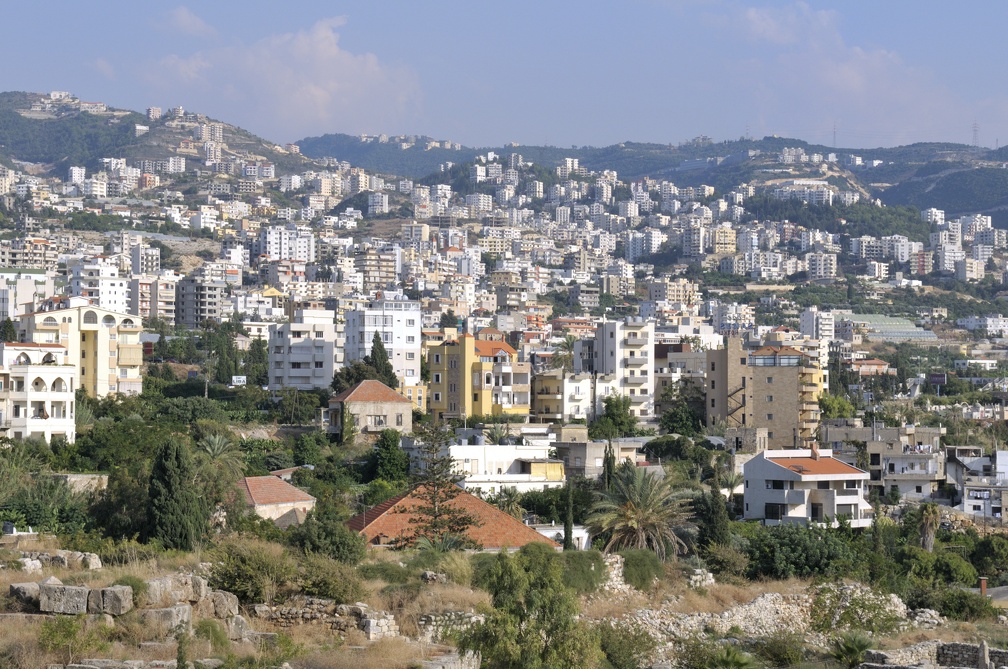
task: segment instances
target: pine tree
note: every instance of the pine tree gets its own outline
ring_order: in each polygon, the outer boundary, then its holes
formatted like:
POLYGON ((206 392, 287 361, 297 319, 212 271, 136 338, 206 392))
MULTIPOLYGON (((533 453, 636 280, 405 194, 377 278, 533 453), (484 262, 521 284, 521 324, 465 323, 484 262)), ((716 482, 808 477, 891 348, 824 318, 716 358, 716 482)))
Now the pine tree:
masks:
POLYGON ((166 549, 191 550, 201 537, 206 524, 205 511, 193 487, 194 473, 194 462, 186 446, 170 439, 161 446, 155 457, 151 473, 148 500, 148 538, 158 540, 166 549))
POLYGON ((0 340, 7 342, 16 342, 18 337, 17 333, 17 329, 10 317, 7 317, 0 326, 0 340))
POLYGON ((365 363, 371 367, 374 371, 377 379, 390 388, 395 389, 399 388, 399 380, 391 363, 388 358, 388 354, 383 342, 380 332, 376 331, 374 335, 370 354, 365 359, 365 363))
POLYGON ((451 432, 440 426, 435 425, 422 428, 416 432, 419 443, 420 465, 414 479, 414 495, 419 502, 411 509, 410 523, 414 526, 408 540, 413 543, 422 538, 428 538, 432 543, 441 544, 448 535, 462 537, 469 528, 479 524, 475 517, 452 503, 464 491, 457 485, 462 477, 457 473, 454 460, 444 449, 451 439, 451 432))
POLYGON ((268 353, 266 340, 259 338, 253 340, 243 359, 243 371, 248 385, 262 386, 268 384, 268 353))

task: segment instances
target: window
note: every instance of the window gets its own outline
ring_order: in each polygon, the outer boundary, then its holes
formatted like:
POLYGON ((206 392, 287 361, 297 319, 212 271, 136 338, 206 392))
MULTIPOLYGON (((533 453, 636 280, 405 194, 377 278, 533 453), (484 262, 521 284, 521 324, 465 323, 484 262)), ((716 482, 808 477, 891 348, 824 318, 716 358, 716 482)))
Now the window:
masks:
POLYGON ((747 364, 747 360, 745 357, 741 357, 743 358, 740 358, 740 365, 744 366, 747 364))
POLYGON ((400 426, 400 428, 403 424, 403 413, 402 415, 401 413, 396 415, 396 426, 400 426))
POLYGON ((434 374, 433 375, 433 383, 441 383, 441 373, 436 373, 434 374))
POLYGON ((414 360, 415 358, 415 352, 411 351, 410 351, 406 353, 406 359, 409 360, 414 360))
POLYGON ((711 382, 711 386, 710 386, 713 391, 715 388, 715 380, 712 379, 711 382))
POLYGON ((772 403, 773 401, 773 397, 772 395, 768 395, 766 396, 766 400, 768 403, 772 403))
POLYGON ((315 361, 314 364, 315 369, 322 369, 323 367, 323 362, 321 361, 315 361))
POLYGON ((473 400, 474 402, 478 402, 478 393, 473 393, 473 400))
POLYGON ((715 370, 715 362, 712 361, 710 364, 711 372, 714 372, 715 370))
POLYGON ((715 406, 715 400, 713 397, 711 400, 711 408, 714 408, 715 406))
POLYGON ((407 319, 406 323, 407 327, 411 327, 415 326, 415 319, 407 319))
POLYGON ((283 352, 283 346, 275 346, 274 349, 274 353, 277 354, 282 354, 283 352))
POLYGON ((772 421, 774 420, 774 416, 772 413, 768 413, 767 415, 767 419, 768 421, 772 421))
POLYGON ((441 354, 434 354, 434 363, 436 364, 440 364, 441 360, 441 354))
POLYGON ((772 384, 773 382, 773 377, 767 377, 766 383, 768 384, 772 384))
POLYGON ((408 335, 406 338, 406 342, 410 344, 415 343, 416 338, 412 335, 408 335))
POLYGON ((440 402, 441 400, 441 393, 437 392, 436 391, 433 395, 433 401, 436 402, 440 402))

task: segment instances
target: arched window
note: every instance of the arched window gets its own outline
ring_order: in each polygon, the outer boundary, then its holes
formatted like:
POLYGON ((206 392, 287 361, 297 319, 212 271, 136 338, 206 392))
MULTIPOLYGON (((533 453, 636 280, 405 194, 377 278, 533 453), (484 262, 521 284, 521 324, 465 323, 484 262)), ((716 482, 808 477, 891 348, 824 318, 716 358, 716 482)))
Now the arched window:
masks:
POLYGON ((104 327, 111 328, 116 326, 116 319, 110 315, 105 315, 102 320, 102 326, 104 327))
POLYGON ((97 314, 93 311, 89 311, 84 314, 84 324, 88 325, 93 324, 97 324, 98 322, 97 314))
POLYGON ((37 377, 32 383, 31 387, 33 392, 42 392, 48 389, 48 385, 41 377, 37 377))
POLYGON ((55 318, 51 316, 47 316, 43 321, 43 326, 57 326, 58 324, 55 318))
POLYGON ((51 386, 51 392, 67 392, 67 385, 65 381, 61 378, 56 378, 53 382, 51 386))
POLYGON ((20 365, 27 365, 31 364, 31 360, 27 353, 22 353, 18 355, 15 361, 15 364, 20 365))
POLYGON ((57 360, 53 353, 47 353, 42 360, 42 364, 56 364, 57 360))
POLYGON ((132 328, 136 327, 133 320, 128 318, 122 321, 121 326, 124 327, 128 328, 132 328))

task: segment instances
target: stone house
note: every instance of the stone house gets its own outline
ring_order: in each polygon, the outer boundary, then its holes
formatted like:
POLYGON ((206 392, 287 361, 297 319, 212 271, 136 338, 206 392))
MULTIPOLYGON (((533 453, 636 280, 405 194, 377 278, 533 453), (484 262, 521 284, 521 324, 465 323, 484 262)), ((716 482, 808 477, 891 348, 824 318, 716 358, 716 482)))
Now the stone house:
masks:
POLYGON ((376 380, 364 380, 353 387, 332 397, 329 402, 329 432, 337 434, 342 433, 344 414, 353 415, 355 428, 362 433, 376 433, 388 428, 394 429, 403 434, 410 434, 412 430, 412 413, 413 403, 401 394, 376 380))
POLYGON ((302 523, 309 512, 315 507, 316 498, 276 476, 268 475, 266 476, 245 477, 239 481, 238 486, 246 503, 256 514, 265 519, 273 520, 276 525, 283 528, 302 523))

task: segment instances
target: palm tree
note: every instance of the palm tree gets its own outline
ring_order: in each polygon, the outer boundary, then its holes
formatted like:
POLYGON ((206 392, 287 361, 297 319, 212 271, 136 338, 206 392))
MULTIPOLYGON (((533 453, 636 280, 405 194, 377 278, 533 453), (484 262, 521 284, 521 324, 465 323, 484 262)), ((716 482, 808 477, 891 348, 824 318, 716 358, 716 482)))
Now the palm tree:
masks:
POLYGON ((572 335, 567 335, 556 347, 556 352, 552 359, 552 367, 555 369, 561 369, 564 374, 573 370, 573 361, 575 346, 578 339, 572 335))
POLYGON ((667 479, 659 479, 652 473, 626 462, 615 471, 609 489, 598 494, 598 498, 587 521, 593 535, 608 533, 610 538, 605 548, 607 552, 615 549, 628 548, 649 549, 654 551, 660 559, 665 560, 669 553, 675 556, 686 550, 686 545, 675 533, 674 528, 684 523, 689 514, 689 501, 675 493, 667 479))
POLYGON ((843 634, 832 642, 830 652, 831 657, 845 667, 852 669, 860 665, 864 660, 865 652, 873 647, 873 641, 868 635, 860 631, 855 630, 843 634))
POLYGON ((511 516, 519 520, 523 519, 525 510, 520 503, 520 495, 515 487, 503 487, 497 496, 496 501, 497 508, 511 516))
POLYGON ((744 480, 744 475, 739 472, 730 472, 724 471, 719 476, 719 480, 718 485, 721 490, 727 490, 727 496, 730 500, 737 488, 743 484, 744 480))
POLYGON ((929 552, 933 551, 936 531, 941 519, 941 513, 937 504, 931 503, 921 505, 921 516, 920 535, 921 547, 929 552))
POLYGON ((491 444, 495 444, 497 445, 504 444, 510 435, 510 425, 494 424, 484 432, 487 441, 491 444))
POLYGON ((760 666, 753 657, 739 650, 735 646, 727 645, 721 648, 711 659, 710 666, 714 669, 756 669, 760 666))
POLYGON ((211 470, 212 474, 231 483, 241 477, 244 472, 244 460, 243 455, 233 440, 227 436, 220 434, 211 434, 202 438, 197 444, 197 453, 204 466, 211 470))

